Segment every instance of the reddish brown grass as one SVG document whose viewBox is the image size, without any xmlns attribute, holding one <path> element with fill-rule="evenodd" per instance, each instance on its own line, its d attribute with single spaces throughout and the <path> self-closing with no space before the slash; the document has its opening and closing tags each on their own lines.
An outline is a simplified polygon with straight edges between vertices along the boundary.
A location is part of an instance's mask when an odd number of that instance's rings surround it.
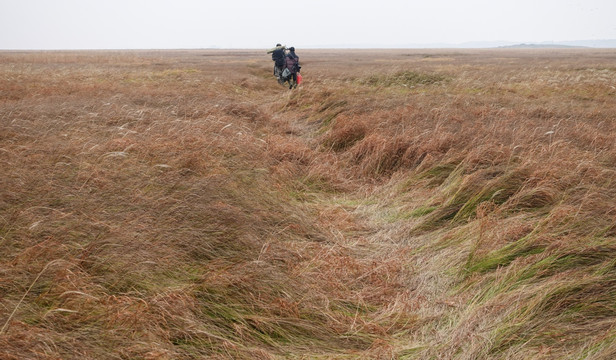
<svg viewBox="0 0 616 360">
<path fill-rule="evenodd" d="M 305 82 L 294 92 L 278 86 L 270 73 L 271 65 L 263 51 L 212 51 L 88 52 L 0 52 L 0 325 L 0 357 L 10 359 L 35 358 L 257 358 L 567 358 L 610 359 L 614 354 L 616 219 L 616 100 L 613 50 L 528 51 L 498 50 L 300 51 Z"/>
</svg>

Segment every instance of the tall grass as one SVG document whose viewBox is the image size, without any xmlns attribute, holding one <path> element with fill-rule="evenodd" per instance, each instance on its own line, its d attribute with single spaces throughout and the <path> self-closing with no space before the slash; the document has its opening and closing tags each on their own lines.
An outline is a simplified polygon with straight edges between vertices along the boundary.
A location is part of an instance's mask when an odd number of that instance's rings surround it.
<svg viewBox="0 0 616 360">
<path fill-rule="evenodd" d="M 616 108 L 612 51 L 398 51 L 304 52 L 304 84 L 293 92 L 278 86 L 270 73 L 270 64 L 264 53 L 247 51 L 55 52 L 0 52 L 0 324 L 0 354 L 7 359 L 38 358 L 443 358 L 575 358 L 608 359 L 614 357 L 616 198 Z M 354 58 L 351 66 L 339 62 L 341 56 Z"/>
</svg>

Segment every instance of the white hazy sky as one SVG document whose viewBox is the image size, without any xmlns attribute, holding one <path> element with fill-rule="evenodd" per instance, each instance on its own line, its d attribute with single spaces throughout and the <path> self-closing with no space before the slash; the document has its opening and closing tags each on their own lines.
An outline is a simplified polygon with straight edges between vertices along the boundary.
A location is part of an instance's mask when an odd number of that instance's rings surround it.
<svg viewBox="0 0 616 360">
<path fill-rule="evenodd" d="M 546 41 L 616 39 L 616 0 L 336 0 L 273 1 L 269 0 L 0 0 L 0 49 L 146 49 L 222 47 L 227 48 L 270 48 L 277 42 L 298 47 L 365 45 L 384 47 L 409 44 L 458 43 L 477 41 L 541 42 Z"/>
</svg>

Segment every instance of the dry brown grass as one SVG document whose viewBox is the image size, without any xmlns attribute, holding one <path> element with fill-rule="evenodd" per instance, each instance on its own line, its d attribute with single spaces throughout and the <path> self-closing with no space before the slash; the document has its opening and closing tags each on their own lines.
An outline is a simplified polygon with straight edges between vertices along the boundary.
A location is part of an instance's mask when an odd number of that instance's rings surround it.
<svg viewBox="0 0 616 360">
<path fill-rule="evenodd" d="M 0 314 L 0 351 L 3 358 L 136 358 L 153 359 L 204 358 L 443 358 L 475 359 L 572 358 L 611 359 L 615 353 L 616 163 L 616 54 L 611 50 L 530 51 L 490 50 L 302 51 L 304 85 L 292 92 L 278 86 L 270 73 L 271 65 L 263 51 L 0 52 Z"/>
</svg>

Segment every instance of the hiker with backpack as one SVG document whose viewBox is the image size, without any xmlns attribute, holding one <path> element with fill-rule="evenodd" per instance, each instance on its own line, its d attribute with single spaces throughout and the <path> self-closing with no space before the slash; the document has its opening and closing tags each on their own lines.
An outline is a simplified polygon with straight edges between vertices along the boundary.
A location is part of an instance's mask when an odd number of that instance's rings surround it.
<svg viewBox="0 0 616 360">
<path fill-rule="evenodd" d="M 295 53 L 295 47 L 290 47 L 285 59 L 283 74 L 283 78 L 289 82 L 289 89 L 297 87 L 298 81 L 298 74 L 300 71 L 301 67 L 299 64 L 299 57 Z M 285 77 L 285 73 L 289 73 L 286 75 Z"/>
<path fill-rule="evenodd" d="M 285 49 L 286 47 L 278 43 L 275 48 L 268 50 L 267 53 L 271 53 L 272 59 L 274 62 L 274 75 L 277 77 L 280 84 L 284 83 L 282 76 L 283 69 L 285 65 Z"/>
</svg>

